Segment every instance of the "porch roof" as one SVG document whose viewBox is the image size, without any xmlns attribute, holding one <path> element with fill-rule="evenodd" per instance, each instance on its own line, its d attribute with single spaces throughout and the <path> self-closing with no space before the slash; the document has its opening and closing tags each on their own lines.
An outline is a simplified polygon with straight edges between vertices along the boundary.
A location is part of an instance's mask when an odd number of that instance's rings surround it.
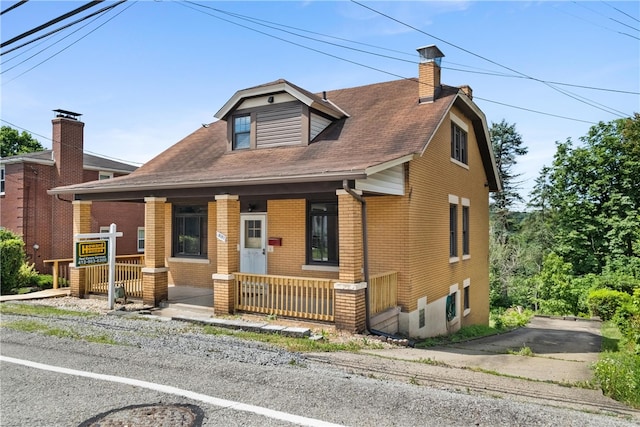
<svg viewBox="0 0 640 427">
<path fill-rule="evenodd" d="M 418 79 L 400 80 L 326 92 L 327 98 L 349 115 L 335 121 L 307 145 L 232 151 L 227 151 L 227 123 L 221 119 L 205 127 L 201 127 L 129 175 L 108 180 L 90 182 L 55 188 L 48 193 L 85 195 L 130 192 L 151 196 L 167 190 L 198 188 L 218 189 L 239 186 L 333 182 L 362 179 L 382 165 L 391 164 L 395 161 L 421 155 L 454 103 L 472 115 L 484 159 L 491 189 L 499 188 L 484 115 L 457 87 L 444 86 L 440 97 L 431 103 L 418 104 Z"/>
</svg>

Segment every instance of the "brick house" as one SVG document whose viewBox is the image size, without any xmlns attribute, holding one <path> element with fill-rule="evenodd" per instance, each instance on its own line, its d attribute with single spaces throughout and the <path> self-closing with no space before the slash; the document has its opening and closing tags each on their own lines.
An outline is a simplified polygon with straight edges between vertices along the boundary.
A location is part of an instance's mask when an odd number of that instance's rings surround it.
<svg viewBox="0 0 640 427">
<path fill-rule="evenodd" d="M 313 94 L 285 80 L 281 80 L 237 91 L 215 116 L 219 120 L 203 126 L 126 177 L 53 189 L 52 194 L 75 194 L 74 220 L 81 233 L 81 219 L 91 214 L 95 200 L 138 200 L 146 204 L 145 236 L 144 301 L 155 305 L 167 298 L 168 284 L 213 287 L 215 312 L 219 314 L 234 312 L 243 291 L 260 280 L 242 282 L 242 292 L 235 278 L 248 274 L 272 276 L 283 282 L 301 277 L 332 279 L 334 320 L 338 328 L 362 332 L 368 325 L 368 281 L 374 275 L 389 271 L 397 273 L 396 331 L 418 338 L 453 332 L 464 325 L 489 323 L 489 191 L 501 189 L 484 113 L 473 103 L 471 88 L 444 86 L 440 81 L 442 53 L 434 45 L 420 49 L 419 77 Z M 71 290 L 81 296 L 82 289 Z"/>
<path fill-rule="evenodd" d="M 55 187 L 97 180 L 109 179 L 130 174 L 137 168 L 128 164 L 89 154 L 83 152 L 84 123 L 79 120 L 80 115 L 65 110 L 54 110 L 56 115 L 53 120 L 52 149 L 38 152 L 15 155 L 0 159 L 1 184 L 0 193 L 0 226 L 22 236 L 29 262 L 34 263 L 36 270 L 42 273 L 51 273 L 51 265 L 44 265 L 43 260 L 72 258 L 73 252 L 72 220 L 73 216 L 72 200 L 62 195 L 50 195 L 46 192 Z M 115 221 L 124 235 L 118 242 L 118 254 L 136 254 L 143 251 L 144 228 L 144 207 L 137 203 L 97 203 L 90 219 L 90 232 L 99 232 Z"/>
</svg>

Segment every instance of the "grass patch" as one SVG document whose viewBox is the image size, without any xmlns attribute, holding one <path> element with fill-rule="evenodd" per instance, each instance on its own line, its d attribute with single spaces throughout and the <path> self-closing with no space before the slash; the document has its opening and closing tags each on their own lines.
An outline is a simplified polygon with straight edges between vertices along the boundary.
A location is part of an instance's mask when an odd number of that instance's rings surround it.
<svg viewBox="0 0 640 427">
<path fill-rule="evenodd" d="M 28 315 L 29 316 L 68 316 L 91 317 L 97 316 L 97 314 L 89 312 L 69 310 L 53 307 L 41 305 L 24 304 L 14 303 L 2 303 L 0 306 L 0 314 Z"/>
<path fill-rule="evenodd" d="M 332 342 L 324 340 L 312 340 L 308 338 L 302 338 L 290 337 L 278 334 L 260 333 L 227 329 L 207 325 L 203 327 L 204 333 L 215 335 L 221 335 L 232 336 L 240 339 L 263 342 L 293 352 L 331 352 L 346 351 L 355 352 L 364 349 L 375 349 L 384 348 L 381 344 L 374 340 L 352 340 L 347 342 L 341 343 Z"/>
<path fill-rule="evenodd" d="M 530 347 L 526 346 L 524 346 L 517 350 L 509 349 L 507 352 L 512 355 L 524 356 L 531 357 L 535 356 L 534 352 L 532 351 Z"/>
<path fill-rule="evenodd" d="M 622 335 L 619 330 L 615 323 L 611 321 L 607 321 L 602 323 L 601 332 L 602 338 L 601 351 L 604 352 L 610 351 L 611 352 L 615 352 L 619 350 L 619 343 L 622 337 Z"/>
<path fill-rule="evenodd" d="M 41 322 L 34 320 L 19 320 L 11 322 L 6 322 L 2 323 L 2 327 L 22 332 L 35 333 L 40 333 L 49 336 L 61 338 L 67 338 L 101 344 L 117 345 L 118 343 L 107 335 L 82 335 L 72 330 L 59 328 L 51 327 Z"/>
</svg>

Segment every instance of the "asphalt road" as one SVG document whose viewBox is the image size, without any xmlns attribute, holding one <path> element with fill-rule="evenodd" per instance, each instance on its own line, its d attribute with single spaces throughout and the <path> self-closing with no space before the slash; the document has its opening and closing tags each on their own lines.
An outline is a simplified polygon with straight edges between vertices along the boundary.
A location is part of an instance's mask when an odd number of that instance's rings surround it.
<svg viewBox="0 0 640 427">
<path fill-rule="evenodd" d="M 423 379 L 423 369 L 439 368 L 412 363 L 413 379 L 372 370 L 362 374 L 353 368 L 323 363 L 278 351 L 276 357 L 266 360 L 262 354 L 269 349 L 258 349 L 228 337 L 207 341 L 192 332 L 180 337 L 161 335 L 155 321 L 110 320 L 109 326 L 103 331 L 105 335 L 117 337 L 129 330 L 139 338 L 136 345 L 108 345 L 2 328 L 0 354 L 0 426 L 62 426 L 117 425 L 160 426 L 237 426 L 327 425 L 380 426 L 519 426 L 555 425 L 570 426 L 619 426 L 638 425 L 628 419 L 533 403 L 507 395 L 499 396 L 479 392 L 472 388 Z M 241 357 L 228 356 L 230 351 L 242 353 Z M 3 316 L 3 323 L 16 320 L 9 316 Z M 389 360 L 369 355 L 359 355 L 377 360 Z M 198 352 L 191 351 L 194 343 L 199 345 Z M 290 363 L 268 362 L 288 359 Z"/>
</svg>

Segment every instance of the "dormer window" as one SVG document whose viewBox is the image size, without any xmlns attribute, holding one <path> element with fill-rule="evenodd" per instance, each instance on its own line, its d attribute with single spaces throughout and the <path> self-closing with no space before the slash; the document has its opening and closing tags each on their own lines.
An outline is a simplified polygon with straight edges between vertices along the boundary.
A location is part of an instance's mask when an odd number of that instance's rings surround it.
<svg viewBox="0 0 640 427">
<path fill-rule="evenodd" d="M 250 140 L 251 120 L 251 116 L 247 114 L 248 115 L 236 116 L 233 119 L 233 150 L 244 149 L 250 148 Z"/>
</svg>

